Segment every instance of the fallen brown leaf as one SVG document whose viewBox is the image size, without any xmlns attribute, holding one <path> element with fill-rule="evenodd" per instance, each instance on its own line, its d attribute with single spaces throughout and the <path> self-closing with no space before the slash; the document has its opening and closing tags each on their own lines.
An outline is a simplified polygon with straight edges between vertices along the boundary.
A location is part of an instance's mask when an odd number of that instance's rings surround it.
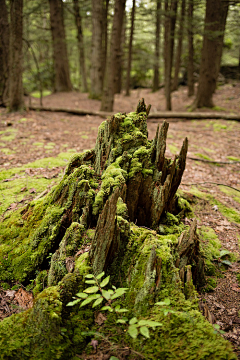
<svg viewBox="0 0 240 360">
<path fill-rule="evenodd" d="M 101 325 L 106 321 L 107 317 L 100 312 L 99 312 L 96 317 L 95 320 L 95 322 L 99 325 Z"/>
<path fill-rule="evenodd" d="M 36 193 L 36 189 L 35 188 L 31 188 L 29 191 L 29 193 Z"/>
<path fill-rule="evenodd" d="M 33 303 L 33 295 L 24 290 L 25 289 L 20 288 L 15 294 L 15 301 L 16 299 L 20 307 L 24 308 L 22 309 L 27 309 L 32 307 Z"/>
</svg>

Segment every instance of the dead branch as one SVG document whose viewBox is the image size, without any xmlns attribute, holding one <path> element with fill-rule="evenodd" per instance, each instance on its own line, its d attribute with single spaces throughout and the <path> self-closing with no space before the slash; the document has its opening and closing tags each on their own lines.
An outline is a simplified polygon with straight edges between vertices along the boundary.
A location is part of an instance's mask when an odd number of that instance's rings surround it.
<svg viewBox="0 0 240 360">
<path fill-rule="evenodd" d="M 232 165 L 240 163 L 240 161 L 220 161 L 210 160 L 198 158 L 192 157 L 187 157 L 187 159 L 191 159 L 191 160 L 204 162 L 208 163 L 219 164 L 223 164 Z"/>
<path fill-rule="evenodd" d="M 215 185 L 228 187 L 236 191 L 240 192 L 240 189 L 238 189 L 226 184 L 214 182 L 207 181 L 205 182 L 195 183 L 185 184 L 187 183 L 183 183 L 180 185 L 189 186 L 195 186 L 205 184 L 211 184 Z"/>
</svg>

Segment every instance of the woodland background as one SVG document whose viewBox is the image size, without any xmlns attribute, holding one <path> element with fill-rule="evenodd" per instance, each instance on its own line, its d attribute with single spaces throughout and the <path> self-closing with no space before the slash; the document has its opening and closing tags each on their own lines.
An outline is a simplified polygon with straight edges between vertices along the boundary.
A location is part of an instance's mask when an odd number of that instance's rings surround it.
<svg viewBox="0 0 240 360">
<path fill-rule="evenodd" d="M 28 94 L 46 95 L 50 93 L 75 90 L 88 93 L 91 99 L 101 99 L 101 110 L 113 111 L 114 94 L 124 91 L 128 96 L 131 88 L 148 87 L 155 91 L 164 85 L 167 111 L 171 109 L 171 91 L 177 89 L 179 84 L 188 85 L 188 96 L 195 96 L 193 107 L 213 107 L 212 97 L 217 85 L 217 80 L 224 81 L 225 77 L 239 78 L 240 60 L 240 26 L 240 6 L 238 1 L 190 0 L 138 0 L 131 1 L 119 0 L 113 1 L 105 0 L 83 1 L 79 0 L 9 1 L 2 0 L 0 7 L 0 98 L 3 105 L 9 106 L 9 110 L 20 109 L 23 105 L 23 93 Z M 194 95 L 194 84 L 197 80 L 199 83 L 198 92 Z"/>
</svg>

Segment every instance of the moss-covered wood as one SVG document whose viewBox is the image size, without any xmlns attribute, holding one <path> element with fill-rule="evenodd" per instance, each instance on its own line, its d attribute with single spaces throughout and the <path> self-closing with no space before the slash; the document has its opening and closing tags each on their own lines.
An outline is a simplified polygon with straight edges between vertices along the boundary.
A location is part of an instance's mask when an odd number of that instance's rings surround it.
<svg viewBox="0 0 240 360">
<path fill-rule="evenodd" d="M 82 332 L 90 330 L 100 331 L 139 352 L 147 359 L 235 359 L 230 344 L 213 331 L 212 327 L 199 312 L 195 286 L 200 287 L 205 284 L 204 262 L 196 229 L 196 220 L 190 228 L 181 222 L 181 218 L 189 208 L 186 201 L 175 195 L 185 167 L 187 148 L 186 138 L 179 155 L 173 160 L 165 158 L 166 141 L 168 126 L 166 122 L 158 129 L 154 141 L 149 141 L 147 137 L 147 115 L 149 111 L 141 99 L 136 111 L 129 114 L 117 114 L 100 125 L 95 149 L 74 156 L 67 167 L 62 181 L 45 198 L 36 200 L 23 209 L 9 214 L 0 224 L 0 281 L 6 288 L 18 283 L 30 287 L 33 282 L 35 300 L 33 308 L 4 320 L 0 324 L 0 337 L 1 359 L 75 359 L 81 357 L 81 353 L 91 339 Z M 83 308 L 66 306 L 75 294 L 84 288 L 84 276 L 89 273 L 97 274 L 103 270 L 111 276 L 111 281 L 115 286 L 130 288 L 123 299 L 119 300 L 135 317 L 159 321 L 164 325 L 151 333 L 150 339 L 142 341 L 143 339 L 132 340 L 117 322 L 116 314 L 110 314 L 101 329 L 94 321 L 94 312 L 91 307 Z M 166 317 L 155 303 L 169 297 L 173 312 Z"/>
</svg>

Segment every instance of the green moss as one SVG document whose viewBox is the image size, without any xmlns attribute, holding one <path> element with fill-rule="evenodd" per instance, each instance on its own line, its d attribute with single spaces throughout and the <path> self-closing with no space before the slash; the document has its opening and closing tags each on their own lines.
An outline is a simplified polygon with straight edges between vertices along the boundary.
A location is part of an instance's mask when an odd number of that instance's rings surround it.
<svg viewBox="0 0 240 360">
<path fill-rule="evenodd" d="M 233 198 L 233 199 L 239 203 L 240 203 L 240 192 L 231 188 L 223 186 L 219 186 L 219 189 L 224 193 Z"/>
<path fill-rule="evenodd" d="M 13 357 L 16 359 L 32 359 L 34 353 L 34 359 L 45 360 L 50 359 L 60 359 L 65 349 L 69 346 L 69 341 L 61 333 L 61 318 L 62 304 L 60 300 L 60 295 L 56 288 L 52 287 L 45 290 L 37 297 L 34 307 L 31 309 L 22 313 L 4 319 L 0 324 L 0 336 L 1 358 L 5 359 Z"/>
<path fill-rule="evenodd" d="M 0 151 L 6 155 L 10 155 L 15 153 L 16 152 L 12 150 L 7 148 L 1 148 L 1 150 Z"/>
<path fill-rule="evenodd" d="M 240 161 L 240 158 L 239 158 L 232 156 L 227 156 L 227 160 L 228 159 L 232 161 Z"/>
<path fill-rule="evenodd" d="M 0 139 L 1 141 L 8 142 L 14 140 L 17 134 L 18 130 L 14 128 L 9 128 L 6 130 L 0 131 L 0 136 L 1 134 Z"/>
<path fill-rule="evenodd" d="M 216 289 L 217 283 L 217 279 L 212 277 L 209 277 L 207 280 L 207 284 L 204 288 L 203 291 L 208 292 L 214 291 L 215 287 Z"/>
<path fill-rule="evenodd" d="M 47 272 L 48 271 L 44 270 L 40 272 L 39 272 L 35 280 L 35 286 L 33 290 L 33 294 L 35 298 L 40 292 L 44 290 L 45 287 L 47 287 Z"/>
<path fill-rule="evenodd" d="M 212 228 L 204 226 L 202 226 L 199 231 L 201 242 L 201 249 L 204 255 L 205 259 L 206 271 L 207 275 L 214 275 L 216 272 L 216 268 L 212 261 L 219 258 L 220 254 L 220 249 L 222 245 L 215 232 Z"/>
<path fill-rule="evenodd" d="M 122 218 L 127 218 L 128 216 L 128 211 L 127 206 L 123 201 L 121 197 L 119 197 L 117 204 L 117 210 L 116 214 L 119 216 L 124 217 Z"/>
<path fill-rule="evenodd" d="M 214 123 L 213 125 L 213 129 L 215 132 L 227 129 L 227 126 L 220 123 Z"/>
<path fill-rule="evenodd" d="M 175 145 L 171 144 L 169 144 L 168 147 L 172 154 L 178 154 L 179 150 Z"/>
<path fill-rule="evenodd" d="M 106 171 L 103 173 L 102 178 L 102 182 L 101 187 L 97 194 L 95 198 L 95 201 L 93 205 L 93 214 L 96 215 L 103 207 L 104 202 L 116 188 L 120 188 L 121 189 L 125 183 L 127 175 L 127 173 L 125 170 L 121 169 L 117 162 L 115 162 L 107 167 Z"/>
<path fill-rule="evenodd" d="M 236 277 L 239 285 L 240 287 L 240 274 L 237 274 Z"/>
<path fill-rule="evenodd" d="M 85 252 L 78 257 L 75 262 L 75 270 L 77 270 L 78 271 L 80 275 L 84 276 L 90 273 L 91 273 L 92 269 L 90 265 L 89 258 L 89 253 L 87 252 Z"/>
<path fill-rule="evenodd" d="M 226 216 L 226 218 L 230 221 L 235 223 L 240 224 L 240 217 L 239 212 L 234 209 L 230 207 L 228 207 L 221 202 L 213 198 L 212 197 L 212 202 L 213 204 L 218 206 L 218 210 L 222 213 L 222 215 Z"/>
<path fill-rule="evenodd" d="M 178 310 L 169 316 L 165 316 L 161 314 L 161 309 L 156 307 L 153 309 L 151 319 L 156 320 L 162 323 L 162 327 L 157 327 L 155 331 L 151 334 L 150 340 L 140 344 L 141 340 L 139 339 L 134 342 L 135 348 L 139 351 L 141 351 L 147 359 L 160 359 L 158 360 L 171 359 L 209 359 L 213 360 L 222 359 L 236 359 L 236 355 L 233 354 L 231 346 L 226 340 L 222 339 L 220 335 L 214 333 L 214 330 L 211 324 L 207 322 L 199 312 L 196 305 L 193 305 L 189 302 L 180 298 L 175 300 L 172 308 Z M 179 304 L 176 306 L 176 301 Z"/>
<path fill-rule="evenodd" d="M 195 155 L 202 159 L 208 160 L 211 161 L 214 159 L 212 159 L 208 156 L 200 153 L 196 153 Z"/>
</svg>

